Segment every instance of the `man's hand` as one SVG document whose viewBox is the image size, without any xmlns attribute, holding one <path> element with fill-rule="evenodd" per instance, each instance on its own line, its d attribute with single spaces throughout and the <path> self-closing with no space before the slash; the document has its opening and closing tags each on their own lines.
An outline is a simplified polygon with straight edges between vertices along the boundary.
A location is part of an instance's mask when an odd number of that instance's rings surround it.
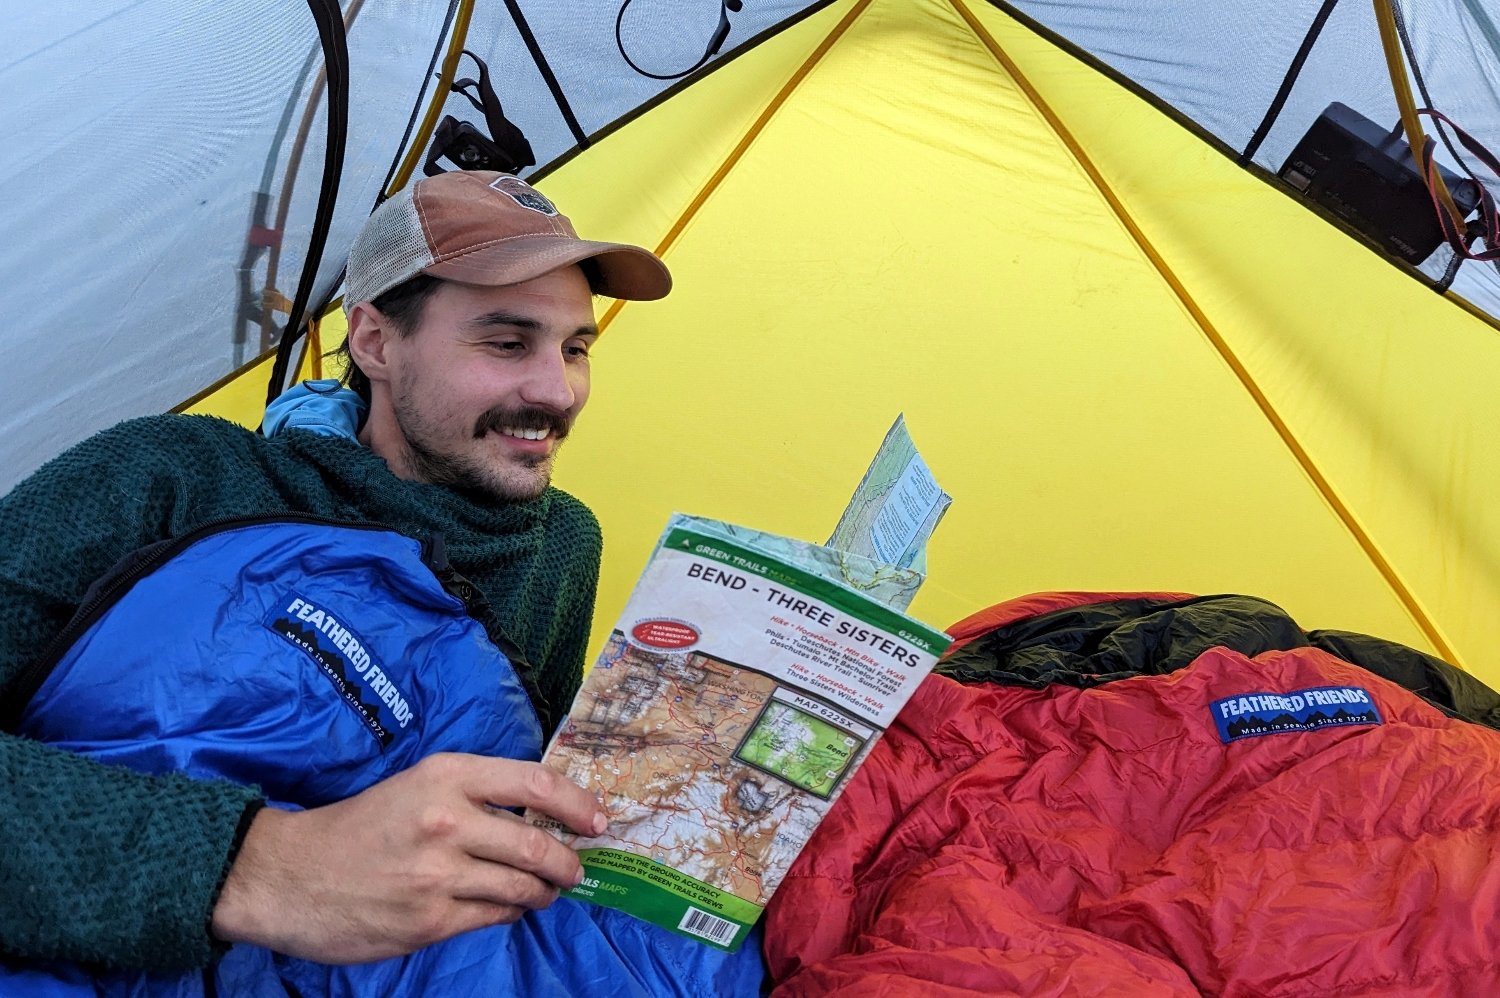
<svg viewBox="0 0 1500 998">
<path fill-rule="evenodd" d="M 602 832 L 606 820 L 594 798 L 559 773 L 535 763 L 458 754 L 437 754 L 347 800 L 298 813 L 265 808 L 254 817 L 213 912 L 213 931 L 222 941 L 255 943 L 279 952 L 333 964 L 364 962 L 403 954 L 478 927 L 515 921 L 527 910 L 545 907 L 583 877 L 575 852 L 547 833 L 489 805 L 533 807 L 585 835 Z"/>
</svg>

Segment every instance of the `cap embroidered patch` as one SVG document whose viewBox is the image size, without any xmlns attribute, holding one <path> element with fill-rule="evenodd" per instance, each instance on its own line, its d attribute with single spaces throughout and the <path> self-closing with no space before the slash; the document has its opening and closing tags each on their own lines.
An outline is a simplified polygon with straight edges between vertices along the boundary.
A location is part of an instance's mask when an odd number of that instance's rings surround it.
<svg viewBox="0 0 1500 998">
<path fill-rule="evenodd" d="M 522 206 L 548 216 L 558 215 L 558 210 L 552 202 L 528 184 L 514 176 L 502 175 L 491 182 L 488 186 L 508 196 Z"/>
<path fill-rule="evenodd" d="M 1334 686 L 1304 689 L 1288 693 L 1246 693 L 1214 701 L 1210 708 L 1222 741 L 1228 743 L 1237 739 L 1269 734 L 1310 731 L 1331 726 L 1376 725 L 1384 723 L 1367 690 L 1358 687 Z"/>
</svg>

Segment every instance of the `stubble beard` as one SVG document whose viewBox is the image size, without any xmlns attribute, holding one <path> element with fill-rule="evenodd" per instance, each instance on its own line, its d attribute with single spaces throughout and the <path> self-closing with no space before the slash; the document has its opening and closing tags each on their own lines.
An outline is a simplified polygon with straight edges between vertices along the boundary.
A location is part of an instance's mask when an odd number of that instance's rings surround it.
<svg viewBox="0 0 1500 998">
<path fill-rule="evenodd" d="M 418 479 L 505 503 L 525 502 L 538 498 L 550 484 L 553 455 L 517 455 L 488 462 L 471 455 L 442 448 L 408 388 L 396 393 L 393 405 L 395 420 L 402 437 L 403 456 L 407 467 Z M 498 407 L 487 412 L 476 421 L 472 436 L 476 441 L 491 433 L 498 433 L 500 425 L 527 428 L 550 428 L 559 444 L 568 432 L 566 421 L 543 410 L 527 409 L 516 410 Z"/>
</svg>

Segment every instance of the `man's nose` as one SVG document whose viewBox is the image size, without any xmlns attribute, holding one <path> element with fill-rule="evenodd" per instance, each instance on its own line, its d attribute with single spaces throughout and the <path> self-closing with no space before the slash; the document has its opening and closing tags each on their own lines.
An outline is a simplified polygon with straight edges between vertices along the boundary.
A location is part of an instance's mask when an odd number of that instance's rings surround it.
<svg viewBox="0 0 1500 998">
<path fill-rule="evenodd" d="M 528 360 L 526 376 L 521 387 L 521 398 L 528 404 L 549 408 L 559 412 L 571 410 L 576 398 L 566 359 L 560 351 L 538 350 Z"/>
</svg>

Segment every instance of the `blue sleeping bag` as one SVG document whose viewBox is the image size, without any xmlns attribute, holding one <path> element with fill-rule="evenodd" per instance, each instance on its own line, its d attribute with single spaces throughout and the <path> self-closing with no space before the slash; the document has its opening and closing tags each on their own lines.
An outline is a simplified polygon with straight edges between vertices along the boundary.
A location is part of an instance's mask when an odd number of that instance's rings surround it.
<svg viewBox="0 0 1500 998">
<path fill-rule="evenodd" d="M 19 733 L 103 761 L 150 773 L 176 772 L 259 785 L 273 807 L 308 808 L 344 799 L 436 752 L 455 751 L 526 760 L 540 758 L 543 731 L 510 655 L 497 648 L 464 605 L 473 588 L 447 571 L 437 550 L 380 526 L 334 523 L 309 516 L 218 523 L 148 549 L 96 587 L 68 632 L 67 648 L 39 684 L 22 717 Z M 399 959 L 335 968 L 238 944 L 207 970 L 165 975 L 0 961 L 0 995 L 327 996 L 418 995 L 758 995 L 765 986 L 758 931 L 733 955 L 616 912 L 565 898 L 510 925 L 471 932 Z"/>
</svg>

